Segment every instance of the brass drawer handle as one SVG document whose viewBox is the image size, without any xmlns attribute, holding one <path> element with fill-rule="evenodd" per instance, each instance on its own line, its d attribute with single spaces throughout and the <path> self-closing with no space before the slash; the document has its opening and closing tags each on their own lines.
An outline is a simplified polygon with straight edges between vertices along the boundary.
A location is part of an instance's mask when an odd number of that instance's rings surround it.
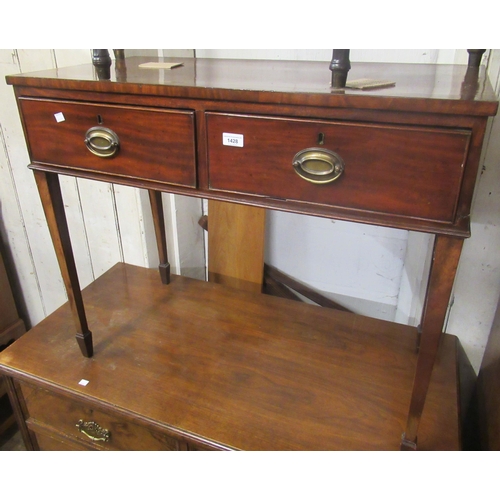
<svg viewBox="0 0 500 500">
<path fill-rule="evenodd" d="M 110 432 L 106 429 L 103 428 L 94 422 L 85 422 L 80 419 L 76 425 L 79 431 L 93 441 L 101 441 L 108 442 L 110 438 Z"/>
<path fill-rule="evenodd" d="M 333 182 L 339 178 L 344 171 L 345 165 L 343 159 L 336 153 L 327 149 L 317 148 L 310 148 L 301 151 L 295 155 L 292 163 L 296 173 L 302 178 L 312 183 L 319 184 L 325 184 Z"/>
<path fill-rule="evenodd" d="M 90 128 L 86 133 L 84 141 L 88 149 L 94 154 L 100 157 L 112 157 L 119 151 L 120 141 L 116 133 L 112 130 L 108 128 L 98 126 Z"/>
</svg>

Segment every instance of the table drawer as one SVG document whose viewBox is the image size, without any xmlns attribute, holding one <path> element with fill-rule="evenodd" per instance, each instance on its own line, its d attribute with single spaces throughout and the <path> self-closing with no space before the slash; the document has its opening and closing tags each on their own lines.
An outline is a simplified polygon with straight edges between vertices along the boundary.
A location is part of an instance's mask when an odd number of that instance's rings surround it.
<svg viewBox="0 0 500 500">
<path fill-rule="evenodd" d="M 91 404 L 85 404 L 60 396 L 41 388 L 24 383 L 19 383 L 28 413 L 27 424 L 35 433 L 40 434 L 40 429 L 44 429 L 43 434 L 47 435 L 50 428 L 53 437 L 60 440 L 62 436 L 67 436 L 69 441 L 80 443 L 85 447 L 93 447 L 97 449 L 141 451 L 179 450 L 179 442 L 175 438 L 160 431 L 156 431 L 124 418 L 102 410 Z M 97 441 L 88 436 L 93 436 Z"/>
<path fill-rule="evenodd" d="M 22 98 L 20 101 L 32 162 L 51 164 L 127 177 L 135 177 L 189 187 L 196 187 L 195 142 L 194 112 L 189 111 L 92 104 Z M 85 142 L 88 132 L 91 128 L 90 142 L 88 148 Z M 110 145 L 117 137 L 119 145 L 116 150 Z"/>
<path fill-rule="evenodd" d="M 209 172 L 210 189 L 257 195 L 379 213 L 448 222 L 454 222 L 471 133 L 467 130 L 309 120 L 208 113 L 207 118 Z M 297 174 L 293 164 L 297 153 L 312 148 L 333 151 L 344 162 L 342 175 L 329 183 L 317 183 L 306 180 Z M 313 180 L 329 180 L 326 171 Z M 224 134 L 231 134 L 228 139 L 223 139 Z"/>
</svg>

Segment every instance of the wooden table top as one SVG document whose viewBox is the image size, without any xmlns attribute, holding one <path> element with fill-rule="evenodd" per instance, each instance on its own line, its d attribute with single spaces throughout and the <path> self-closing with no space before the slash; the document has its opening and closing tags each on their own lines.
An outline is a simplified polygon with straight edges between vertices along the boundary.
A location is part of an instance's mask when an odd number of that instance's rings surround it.
<svg viewBox="0 0 500 500">
<path fill-rule="evenodd" d="M 145 94 L 187 98 L 285 104 L 408 111 L 420 111 L 450 114 L 493 115 L 497 112 L 498 101 L 489 82 L 483 66 L 478 70 L 468 70 L 466 65 L 360 63 L 353 62 L 347 81 L 363 78 L 395 81 L 395 87 L 365 91 L 346 89 L 337 92 L 330 87 L 331 73 L 328 62 L 173 58 L 163 59 L 132 57 L 119 64 L 113 63 L 110 80 L 99 80 L 94 67 L 90 64 L 42 71 L 7 77 L 7 83 L 17 85 L 103 92 Z M 170 70 L 140 68 L 139 64 L 162 61 L 182 62 L 182 66 Z"/>
<path fill-rule="evenodd" d="M 0 354 L 0 369 L 5 373 L 61 393 L 69 392 L 77 399 L 89 400 L 125 415 L 138 416 L 188 435 L 201 436 L 229 448 L 257 450 L 398 450 L 406 419 L 416 361 L 416 329 L 283 299 L 239 291 L 220 285 L 174 276 L 171 285 L 162 286 L 156 271 L 118 264 L 83 291 L 85 303 L 94 335 L 95 354 L 91 360 L 82 356 L 74 339 L 74 329 L 68 305 L 63 306 Z M 459 450 L 458 389 L 456 374 L 456 337 L 446 335 L 435 370 L 421 425 L 419 450 Z M 86 388 L 78 384 L 81 379 L 90 381 Z"/>
</svg>

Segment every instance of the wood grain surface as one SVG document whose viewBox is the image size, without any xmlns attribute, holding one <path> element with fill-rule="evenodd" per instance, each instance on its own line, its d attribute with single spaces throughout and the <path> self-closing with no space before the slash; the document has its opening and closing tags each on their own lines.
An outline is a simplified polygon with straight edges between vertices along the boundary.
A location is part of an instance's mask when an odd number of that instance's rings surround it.
<svg viewBox="0 0 500 500">
<path fill-rule="evenodd" d="M 63 306 L 0 355 L 1 369 L 4 373 L 84 404 L 90 404 L 141 423 L 152 423 L 195 443 L 246 450 L 398 450 L 406 418 L 416 360 L 416 331 L 412 328 L 273 297 L 239 291 L 228 287 L 174 276 L 169 286 L 161 285 L 156 271 L 118 264 L 84 291 L 89 319 L 95 333 L 95 356 L 91 359 L 83 358 L 73 338 L 73 327 L 69 307 Z M 445 336 L 433 376 L 419 434 L 419 450 L 459 449 L 456 366 L 456 337 Z M 86 388 L 79 385 L 81 378 L 90 381 Z"/>
<path fill-rule="evenodd" d="M 225 100 L 229 98 L 243 102 L 278 103 L 282 105 L 295 104 L 348 108 L 397 110 L 402 111 L 422 111 L 451 114 L 489 115 L 497 109 L 496 97 L 482 67 L 479 73 L 477 89 L 472 99 L 469 93 L 464 94 L 462 86 L 466 75 L 467 67 L 458 65 L 362 63 L 354 65 L 349 74 L 350 79 L 364 78 L 378 78 L 383 77 L 397 82 L 394 88 L 373 90 L 369 94 L 347 89 L 340 92 L 331 92 L 329 64 L 323 62 L 289 61 L 193 59 L 189 60 L 183 59 L 184 65 L 169 72 L 139 68 L 140 63 L 149 62 L 151 58 L 132 57 L 126 59 L 126 78 L 120 78 L 114 66 L 111 69 L 111 81 L 99 80 L 91 64 L 35 72 L 25 75 L 14 75 L 6 77 L 9 84 L 24 85 L 28 76 L 30 86 L 101 92 L 109 92 L 111 82 L 115 93 L 137 93 L 188 98 Z"/>
<path fill-rule="evenodd" d="M 208 244 L 208 273 L 209 281 L 222 284 L 240 289 L 259 293 L 262 289 L 264 272 L 265 226 L 266 213 L 265 209 L 209 200 L 208 205 L 209 221 Z"/>
<path fill-rule="evenodd" d="M 296 201 L 310 202 L 354 209 L 409 216 L 416 218 L 453 222 L 462 183 L 463 167 L 468 151 L 471 132 L 438 128 L 409 127 L 313 120 L 295 120 L 283 118 L 209 113 L 207 117 L 210 189 L 252 194 Z M 300 178 L 295 172 L 292 165 L 296 153 L 310 148 L 326 149 L 340 155 L 345 164 L 345 171 L 335 182 L 317 185 Z M 227 147 L 222 144 L 221 137 L 224 132 L 240 134 L 245 138 L 244 147 Z M 317 143 L 321 134 L 322 144 Z"/>
<path fill-rule="evenodd" d="M 192 187 L 196 185 L 194 117 L 192 112 L 171 110 L 158 108 L 148 109 L 123 106 L 119 107 L 45 100 L 22 99 L 20 103 L 26 127 L 32 161 L 36 162 L 68 166 L 97 172 L 102 171 L 126 177 L 132 176 Z M 119 150 L 115 156 L 108 158 L 102 158 L 91 153 L 85 145 L 84 140 L 89 129 L 97 126 L 109 129 L 116 133 L 119 139 Z M 55 119 L 57 114 L 62 114 L 62 122 Z M 140 163 L 140 171 L 136 170 Z"/>
</svg>

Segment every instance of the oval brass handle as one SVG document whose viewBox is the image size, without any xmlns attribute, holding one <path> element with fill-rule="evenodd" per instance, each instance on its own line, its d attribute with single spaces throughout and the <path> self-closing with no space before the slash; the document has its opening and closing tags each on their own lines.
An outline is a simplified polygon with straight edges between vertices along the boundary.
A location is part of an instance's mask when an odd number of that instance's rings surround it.
<svg viewBox="0 0 500 500">
<path fill-rule="evenodd" d="M 84 141 L 88 149 L 94 154 L 100 157 L 112 157 L 119 151 L 120 141 L 116 133 L 112 130 L 108 128 L 98 126 L 90 128 L 86 133 Z"/>
<path fill-rule="evenodd" d="M 319 184 L 325 184 L 333 182 L 339 178 L 344 171 L 345 165 L 343 159 L 336 153 L 327 149 L 317 148 L 310 148 L 301 151 L 295 155 L 292 163 L 296 173 L 302 178 L 312 183 Z"/>
<path fill-rule="evenodd" d="M 110 432 L 106 429 L 103 428 L 94 422 L 85 422 L 80 419 L 76 425 L 79 431 L 93 441 L 101 441 L 108 442 L 110 438 Z"/>
</svg>

